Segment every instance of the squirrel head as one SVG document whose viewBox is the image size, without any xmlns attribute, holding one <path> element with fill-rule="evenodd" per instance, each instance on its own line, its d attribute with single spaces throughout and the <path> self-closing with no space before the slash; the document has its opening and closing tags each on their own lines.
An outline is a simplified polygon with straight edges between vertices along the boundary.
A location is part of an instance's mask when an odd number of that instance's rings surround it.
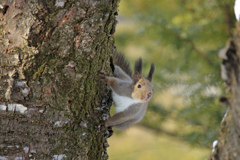
<svg viewBox="0 0 240 160">
<path fill-rule="evenodd" d="M 131 95 L 134 100 L 141 102 L 145 102 L 149 101 L 152 96 L 153 91 L 153 87 L 151 83 L 154 71 L 155 68 L 153 63 L 152 62 L 151 67 L 148 76 L 146 78 L 142 77 L 142 60 L 143 59 L 139 58 L 140 59 L 135 62 L 135 67 L 133 77 L 133 83 L 132 81 L 133 90 L 132 95 Z"/>
</svg>

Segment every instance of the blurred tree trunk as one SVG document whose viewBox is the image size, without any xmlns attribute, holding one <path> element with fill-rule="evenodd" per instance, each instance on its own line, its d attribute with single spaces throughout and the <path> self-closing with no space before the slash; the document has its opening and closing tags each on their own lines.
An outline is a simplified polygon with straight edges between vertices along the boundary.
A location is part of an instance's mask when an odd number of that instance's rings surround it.
<svg viewBox="0 0 240 160">
<path fill-rule="evenodd" d="M 104 69 L 109 75 L 111 72 L 110 57 L 114 50 L 114 43 L 113 34 L 115 30 L 118 1 L 74 0 L 10 0 L 2 0 L 0 3 L 2 7 L 0 15 L 0 129 L 0 159 L 6 157 L 11 160 L 17 157 L 24 159 L 60 159 L 64 157 L 68 159 L 87 159 L 91 160 L 100 159 L 107 159 L 106 147 L 108 146 L 106 139 L 111 135 L 108 131 L 101 131 L 100 124 L 106 119 L 109 114 L 109 105 L 111 102 L 109 91 L 104 84 L 99 81 L 98 75 L 98 71 Z"/>
<path fill-rule="evenodd" d="M 216 145 L 213 150 L 212 154 L 210 158 L 212 160 L 240 160 L 240 76 L 239 78 L 240 72 L 240 22 L 238 22 L 236 31 L 225 48 L 221 49 L 219 53 L 220 58 L 223 59 L 221 66 L 221 75 L 227 86 L 226 90 L 231 94 L 228 98 L 220 98 L 220 102 L 228 106 L 229 108 L 224 117 L 221 123 L 221 130 Z"/>
</svg>

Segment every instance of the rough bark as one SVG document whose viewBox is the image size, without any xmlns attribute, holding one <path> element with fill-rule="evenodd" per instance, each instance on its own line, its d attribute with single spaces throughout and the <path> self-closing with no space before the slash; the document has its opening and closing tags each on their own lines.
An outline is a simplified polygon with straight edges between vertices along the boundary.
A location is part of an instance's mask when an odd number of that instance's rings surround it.
<svg viewBox="0 0 240 160">
<path fill-rule="evenodd" d="M 104 69 L 108 74 L 112 73 L 110 57 L 114 51 L 114 41 L 113 34 L 115 30 L 118 0 L 114 1 L 106 0 L 103 1 L 91 0 L 4 0 L 0 2 L 3 7 L 0 14 L 0 132 L 0 156 L 10 159 L 17 157 L 24 159 L 55 159 L 63 157 L 67 159 L 107 159 L 107 155 L 106 150 L 107 144 L 106 140 L 110 133 L 106 130 L 102 131 L 100 125 L 109 115 L 109 105 L 111 100 L 109 91 L 104 84 L 99 81 L 98 75 L 98 71 Z"/>
<path fill-rule="evenodd" d="M 228 100 L 227 98 L 221 98 L 221 102 L 228 105 L 229 108 L 224 117 L 221 123 L 221 129 L 217 144 L 214 148 L 211 157 L 208 159 L 215 160 L 240 160 L 240 76 L 239 78 L 240 70 L 240 23 L 238 22 L 236 31 L 233 36 L 229 41 L 228 45 L 219 52 L 219 56 L 223 59 L 221 66 L 221 74 L 223 78 L 227 85 L 227 90 L 229 94 Z"/>
</svg>

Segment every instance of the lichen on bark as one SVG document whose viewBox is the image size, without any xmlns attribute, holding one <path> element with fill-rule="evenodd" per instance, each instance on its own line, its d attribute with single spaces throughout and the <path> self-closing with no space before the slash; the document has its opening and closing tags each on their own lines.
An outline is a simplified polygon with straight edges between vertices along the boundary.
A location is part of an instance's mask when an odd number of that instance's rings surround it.
<svg viewBox="0 0 240 160">
<path fill-rule="evenodd" d="M 6 110 L 0 110 L 0 155 L 11 157 L 17 157 L 43 159 L 52 159 L 56 156 L 60 155 L 66 158 L 77 159 L 107 159 L 106 149 L 107 145 L 106 140 L 110 133 L 106 130 L 102 131 L 100 125 L 104 120 L 108 114 L 111 103 L 111 99 L 110 92 L 103 83 L 99 82 L 98 71 L 103 69 L 110 74 L 112 73 L 110 58 L 115 49 L 113 34 L 115 30 L 118 1 L 104 1 L 86 0 L 74 1 L 76 0 L 63 1 L 63 5 L 56 5 L 55 0 L 32 1 L 14 0 L 12 1 L 2 0 L 2 6 L 8 6 L 8 9 L 0 14 L 1 37 L 0 46 L 0 70 L 1 82 L 0 93 L 0 104 Z M 22 115 L 16 109 L 20 104 L 27 108 Z M 16 105 L 13 111 L 8 110 L 12 104 Z"/>
<path fill-rule="evenodd" d="M 220 57 L 223 60 L 221 66 L 221 75 L 223 79 L 226 83 L 226 90 L 229 94 L 227 98 L 224 98 L 224 103 L 228 104 L 228 109 L 221 123 L 221 128 L 217 143 L 209 159 L 212 160 L 239 160 L 240 154 L 240 110 L 240 89 L 239 85 L 240 79 L 239 77 L 240 73 L 240 60 L 240 31 L 240 23 L 238 22 L 236 30 L 234 34 L 230 39 L 226 47 L 222 49 L 219 53 Z"/>
</svg>

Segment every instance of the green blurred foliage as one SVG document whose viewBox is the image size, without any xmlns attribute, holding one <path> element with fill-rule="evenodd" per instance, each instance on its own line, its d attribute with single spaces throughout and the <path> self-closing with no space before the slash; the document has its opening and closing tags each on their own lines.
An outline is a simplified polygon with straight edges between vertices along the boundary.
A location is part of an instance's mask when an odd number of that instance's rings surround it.
<svg viewBox="0 0 240 160">
<path fill-rule="evenodd" d="M 158 102 L 152 101 L 142 124 L 156 130 L 162 127 L 163 123 L 170 119 L 176 122 L 175 130 L 171 130 L 174 134 L 193 144 L 211 147 L 211 144 L 217 137 L 221 120 L 224 114 L 225 110 L 218 102 L 219 96 L 224 94 L 224 84 L 220 76 L 220 65 L 221 61 L 218 57 L 218 50 L 224 46 L 228 38 L 234 22 L 234 17 L 232 8 L 234 2 L 229 0 L 197 0 L 193 1 L 189 0 L 177 0 L 173 1 L 163 0 L 150 0 L 146 1 L 142 0 L 122 0 L 120 4 L 119 21 L 115 35 L 117 48 L 126 53 L 128 58 L 133 62 L 138 56 L 142 56 L 144 61 L 144 74 L 148 72 L 150 62 L 154 62 L 156 67 L 155 71 L 154 80 L 155 99 L 165 96 L 165 91 L 171 90 L 175 90 L 174 96 L 182 98 L 181 108 L 175 103 L 167 107 Z M 227 22 L 227 18 L 231 20 Z M 175 102 L 175 99 L 170 100 Z"/>
</svg>

